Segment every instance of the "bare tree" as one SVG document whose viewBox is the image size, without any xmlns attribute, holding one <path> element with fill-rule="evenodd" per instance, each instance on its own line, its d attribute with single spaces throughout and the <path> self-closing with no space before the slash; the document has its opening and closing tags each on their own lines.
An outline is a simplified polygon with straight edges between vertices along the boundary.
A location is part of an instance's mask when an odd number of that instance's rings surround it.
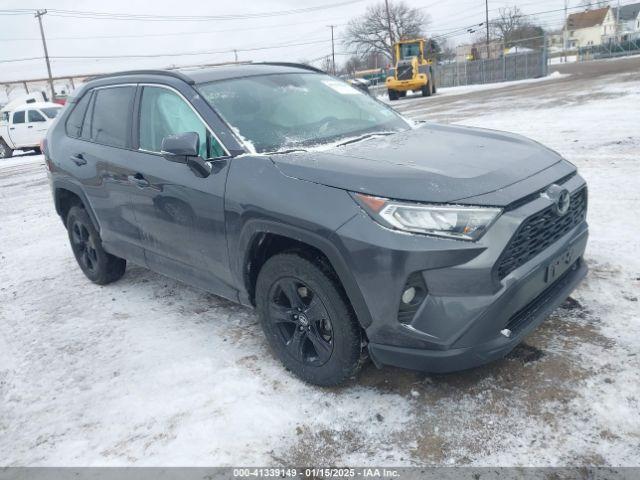
<svg viewBox="0 0 640 480">
<path fill-rule="evenodd" d="M 497 19 L 492 21 L 493 36 L 503 43 L 504 46 L 508 48 L 514 46 L 533 48 L 542 48 L 543 41 L 544 30 L 530 21 L 528 16 L 523 14 L 521 10 L 516 6 L 509 8 L 503 8 L 499 10 L 499 15 Z"/>
<path fill-rule="evenodd" d="M 391 41 L 389 35 L 387 12 L 384 1 L 368 7 L 364 15 L 350 21 L 346 33 L 345 45 L 354 50 L 356 54 L 362 57 L 374 53 L 382 53 L 389 59 L 393 58 Z M 394 40 L 424 37 L 424 30 L 429 23 L 429 17 L 419 9 L 410 7 L 402 1 L 389 2 L 389 17 Z"/>
<path fill-rule="evenodd" d="M 495 36 L 507 44 L 514 33 L 525 24 L 525 18 L 520 9 L 516 6 L 509 8 L 500 8 L 498 18 L 492 21 L 491 25 Z"/>
<path fill-rule="evenodd" d="M 584 8 L 585 10 L 589 10 L 594 9 L 603 8 L 609 5 L 609 1 L 601 0 L 582 0 L 579 5 L 579 6 Z"/>
<path fill-rule="evenodd" d="M 332 58 L 330 55 L 326 55 L 328 56 L 322 58 L 320 61 L 320 66 L 319 68 L 325 72 L 329 73 L 333 73 L 333 67 Z"/>
<path fill-rule="evenodd" d="M 357 71 L 362 69 L 364 65 L 362 60 L 357 56 L 353 54 L 345 63 L 343 69 L 344 73 L 350 76 L 354 76 Z"/>
</svg>

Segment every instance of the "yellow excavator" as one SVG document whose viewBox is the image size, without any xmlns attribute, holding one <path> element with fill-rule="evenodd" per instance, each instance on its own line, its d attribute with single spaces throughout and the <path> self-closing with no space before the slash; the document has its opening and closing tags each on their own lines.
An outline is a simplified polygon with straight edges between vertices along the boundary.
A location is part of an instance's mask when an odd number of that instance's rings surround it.
<svg viewBox="0 0 640 480">
<path fill-rule="evenodd" d="M 395 67 L 391 72 L 391 76 L 386 78 L 386 86 L 388 91 L 389 99 L 393 101 L 405 96 L 408 91 L 421 92 L 423 96 L 430 96 L 436 92 L 433 69 L 431 60 L 427 60 L 424 55 L 425 47 L 425 39 L 400 40 L 394 44 L 396 62 Z"/>
</svg>

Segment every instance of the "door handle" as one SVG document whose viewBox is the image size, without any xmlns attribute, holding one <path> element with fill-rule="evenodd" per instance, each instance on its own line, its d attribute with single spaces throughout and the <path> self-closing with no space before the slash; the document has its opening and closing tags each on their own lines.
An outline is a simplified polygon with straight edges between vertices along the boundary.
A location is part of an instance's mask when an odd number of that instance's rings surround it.
<svg viewBox="0 0 640 480">
<path fill-rule="evenodd" d="M 82 154 L 77 154 L 70 157 L 70 159 L 78 166 L 82 166 L 87 164 L 87 162 L 84 158 Z"/>
<path fill-rule="evenodd" d="M 135 183 L 138 187 L 142 188 L 149 187 L 151 183 L 147 180 L 145 178 L 141 173 L 137 173 L 133 175 L 130 175 L 127 177 L 130 182 Z"/>
</svg>

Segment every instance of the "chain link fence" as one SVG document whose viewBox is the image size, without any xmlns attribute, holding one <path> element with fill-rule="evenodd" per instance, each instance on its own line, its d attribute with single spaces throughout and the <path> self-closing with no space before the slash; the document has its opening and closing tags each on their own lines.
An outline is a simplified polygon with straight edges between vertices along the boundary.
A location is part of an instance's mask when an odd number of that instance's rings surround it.
<svg viewBox="0 0 640 480">
<path fill-rule="evenodd" d="M 481 59 L 473 61 L 460 62 L 438 65 L 435 70 L 436 86 L 441 88 L 510 81 L 541 77 L 547 75 L 547 58 L 545 50 L 538 50 L 512 54 L 493 59 Z"/>
</svg>

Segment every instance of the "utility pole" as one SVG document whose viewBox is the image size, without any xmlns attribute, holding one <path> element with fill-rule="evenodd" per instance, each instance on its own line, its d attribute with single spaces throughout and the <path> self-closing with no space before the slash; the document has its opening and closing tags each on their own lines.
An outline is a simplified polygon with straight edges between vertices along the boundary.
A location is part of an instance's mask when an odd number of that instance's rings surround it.
<svg viewBox="0 0 640 480">
<path fill-rule="evenodd" d="M 566 64 L 567 60 L 567 56 L 566 52 L 568 44 L 568 38 L 567 34 L 568 32 L 567 28 L 568 24 L 568 0 L 564 0 L 564 15 L 565 19 L 563 33 L 563 45 L 564 61 Z"/>
<path fill-rule="evenodd" d="M 394 45 L 395 41 L 391 25 L 391 21 L 390 14 L 389 4 L 388 0 L 385 0 L 386 11 L 387 17 L 388 30 L 389 34 L 391 49 L 392 64 L 395 65 L 395 52 Z"/>
<path fill-rule="evenodd" d="M 50 63 L 46 41 L 42 23 L 42 18 L 47 12 L 47 10 L 37 10 L 34 16 L 38 19 L 41 36 L 43 44 L 46 63 L 48 75 L 48 81 L 51 92 L 51 100 L 53 101 L 55 98 L 55 93 L 54 89 L 52 76 Z"/>
<path fill-rule="evenodd" d="M 489 17 L 488 0 L 485 0 L 485 9 L 486 17 L 485 21 L 486 25 L 486 49 L 487 59 L 491 58 L 490 57 L 490 42 L 489 21 Z"/>
<path fill-rule="evenodd" d="M 332 52 L 332 69 L 333 75 L 336 75 L 335 53 L 334 36 L 334 31 L 335 25 L 327 25 L 330 27 L 331 31 Z"/>
</svg>

